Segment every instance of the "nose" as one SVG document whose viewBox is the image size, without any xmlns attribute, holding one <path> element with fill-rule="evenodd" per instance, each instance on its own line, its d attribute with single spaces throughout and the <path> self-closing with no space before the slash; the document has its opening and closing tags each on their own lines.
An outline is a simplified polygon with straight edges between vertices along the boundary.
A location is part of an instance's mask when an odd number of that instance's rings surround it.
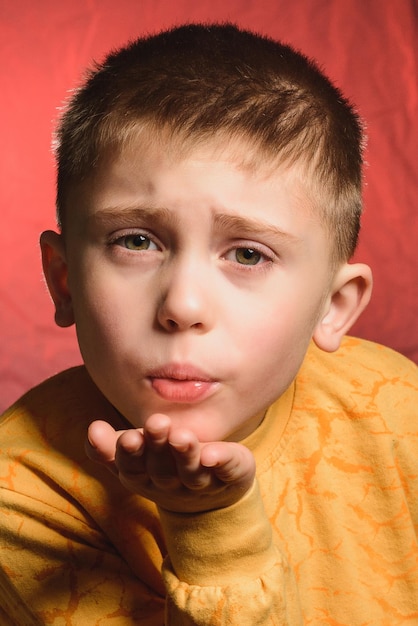
<svg viewBox="0 0 418 626">
<path fill-rule="evenodd" d="M 169 332 L 182 331 L 192 329 L 205 333 L 213 324 L 215 297 L 208 271 L 205 272 L 201 264 L 194 263 L 190 260 L 175 265 L 162 281 L 161 299 L 158 307 L 157 318 L 159 325 Z"/>
</svg>

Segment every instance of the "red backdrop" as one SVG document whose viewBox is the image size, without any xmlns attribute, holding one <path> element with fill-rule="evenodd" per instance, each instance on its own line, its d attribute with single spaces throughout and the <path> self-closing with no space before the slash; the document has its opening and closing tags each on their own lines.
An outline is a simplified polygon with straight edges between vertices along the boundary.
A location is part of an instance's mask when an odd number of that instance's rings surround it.
<svg viewBox="0 0 418 626">
<path fill-rule="evenodd" d="M 37 237 L 43 229 L 54 227 L 54 166 L 50 148 L 50 139 L 58 108 L 92 59 L 101 59 L 107 51 L 139 35 L 186 21 L 209 21 L 230 20 L 291 43 L 317 59 L 326 71 L 356 103 L 368 126 L 369 143 L 364 228 L 357 257 L 372 265 L 375 277 L 374 297 L 371 305 L 353 331 L 358 335 L 387 344 L 418 361 L 418 265 L 417 261 L 418 223 L 417 211 L 418 113 L 418 13 L 416 0 L 120 0 L 74 0 L 70 3 L 53 0 L 3 0 L 0 6 L 1 91 L 0 100 L 0 201 L 2 224 L 0 231 L 0 321 L 1 343 L 0 366 L 0 408 L 4 407 L 31 386 L 64 367 L 80 362 L 74 330 L 54 328 L 53 310 L 42 279 Z"/>
</svg>

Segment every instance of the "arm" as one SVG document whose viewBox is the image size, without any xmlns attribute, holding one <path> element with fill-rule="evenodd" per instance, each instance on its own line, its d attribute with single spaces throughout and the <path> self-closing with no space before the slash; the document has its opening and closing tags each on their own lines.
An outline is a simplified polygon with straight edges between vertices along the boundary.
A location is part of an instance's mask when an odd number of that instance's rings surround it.
<svg viewBox="0 0 418 626">
<path fill-rule="evenodd" d="M 95 523 L 68 499 L 59 504 L 53 489 L 39 494 L 33 479 L 28 485 L 32 493 L 21 493 L 0 487 L 0 624 L 18 626 L 28 626 L 67 623 L 73 626 L 125 624 L 139 623 L 143 626 L 164 626 L 164 598 L 137 576 Z M 9 622 L 2 616 L 3 610 Z"/>
<path fill-rule="evenodd" d="M 162 523 L 166 534 L 170 558 L 165 562 L 163 572 L 168 594 L 167 601 L 168 624 L 183 626 L 190 624 L 214 625 L 223 624 L 245 626 L 272 624 L 279 626 L 300 624 L 298 604 L 291 572 L 272 542 L 270 525 L 266 517 L 258 489 L 255 483 L 250 491 L 238 502 L 232 506 L 196 515 L 161 512 Z"/>
<path fill-rule="evenodd" d="M 73 626 L 86 626 L 139 623 L 143 626 L 162 626 L 164 622 L 164 589 L 160 575 L 162 556 L 165 552 L 155 507 L 148 501 L 137 498 L 132 503 L 132 496 L 106 471 L 86 460 L 82 446 L 88 422 L 80 418 L 74 419 L 74 412 L 70 410 L 68 420 L 53 407 L 53 419 L 42 415 L 47 411 L 42 407 L 37 409 L 38 421 L 18 408 L 9 412 L 0 422 L 0 623 L 27 626 L 67 623 Z M 141 532 L 141 542 L 135 542 L 128 539 Z"/>
<path fill-rule="evenodd" d="M 100 421 L 92 425 L 89 432 L 89 455 L 107 465 L 127 488 L 155 501 L 158 506 L 169 555 L 164 564 L 163 573 L 167 591 L 166 618 L 169 625 L 199 624 L 203 625 L 232 624 L 253 626 L 257 624 L 297 625 L 301 622 L 296 591 L 291 572 L 273 543 L 271 528 L 254 478 L 255 464 L 250 451 L 239 444 L 228 442 L 200 444 L 191 432 L 182 430 L 171 431 L 169 418 L 158 415 L 150 417 L 143 431 L 131 430 L 119 433 Z"/>
</svg>

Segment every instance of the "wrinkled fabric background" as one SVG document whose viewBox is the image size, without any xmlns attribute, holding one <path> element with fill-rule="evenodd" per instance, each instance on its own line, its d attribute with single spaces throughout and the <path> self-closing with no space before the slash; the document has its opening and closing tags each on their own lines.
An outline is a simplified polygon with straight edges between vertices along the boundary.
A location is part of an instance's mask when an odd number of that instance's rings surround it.
<svg viewBox="0 0 418 626">
<path fill-rule="evenodd" d="M 353 330 L 354 334 L 389 345 L 418 362 L 418 5 L 417 0 L 120 0 L 74 0 L 70 3 L 53 0 L 3 0 L 0 5 L 0 212 L 0 409 L 4 408 L 30 387 L 63 368 L 80 362 L 74 329 L 59 329 L 54 326 L 53 309 L 42 278 L 38 240 L 40 231 L 55 227 L 54 190 L 54 164 L 50 146 L 54 123 L 68 92 L 77 85 L 85 67 L 110 50 L 137 36 L 187 21 L 231 21 L 288 42 L 315 58 L 327 73 L 356 104 L 367 124 L 368 142 L 363 232 L 356 258 L 372 265 L 375 278 L 374 296 L 371 305 Z"/>
</svg>

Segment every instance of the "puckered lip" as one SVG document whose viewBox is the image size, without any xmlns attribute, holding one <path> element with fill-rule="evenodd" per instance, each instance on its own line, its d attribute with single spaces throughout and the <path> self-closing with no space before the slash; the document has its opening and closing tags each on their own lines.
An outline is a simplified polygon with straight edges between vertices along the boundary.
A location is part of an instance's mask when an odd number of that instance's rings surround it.
<svg viewBox="0 0 418 626">
<path fill-rule="evenodd" d="M 215 394 L 219 387 L 219 381 L 215 379 L 199 368 L 188 364 L 170 364 L 153 370 L 149 372 L 147 376 L 150 386 L 156 394 L 166 402 L 178 404 L 191 404 L 200 402 Z"/>
<path fill-rule="evenodd" d="M 167 379 L 175 381 L 185 381 L 208 382 L 217 382 L 217 380 L 198 367 L 188 364 L 168 364 L 152 370 L 146 375 L 150 379 Z"/>
</svg>

